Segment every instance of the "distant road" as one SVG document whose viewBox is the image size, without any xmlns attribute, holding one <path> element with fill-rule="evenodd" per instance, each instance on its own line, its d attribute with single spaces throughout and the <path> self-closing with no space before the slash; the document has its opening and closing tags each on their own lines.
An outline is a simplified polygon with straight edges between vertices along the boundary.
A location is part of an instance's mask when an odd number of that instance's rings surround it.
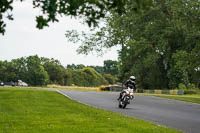
<svg viewBox="0 0 200 133">
<path fill-rule="evenodd" d="M 165 126 L 176 129 L 181 130 L 187 133 L 200 133 L 200 105 L 196 104 L 188 103 L 180 101 L 172 100 L 150 96 L 135 96 L 135 100 L 130 104 L 129 105 L 128 104 L 126 109 L 119 109 L 118 106 L 118 101 L 116 100 L 119 94 L 119 92 L 92 92 L 72 91 L 68 91 L 62 90 L 60 92 L 66 95 L 72 99 L 80 102 L 86 104 L 99 108 L 112 111 L 131 116 L 156 123 L 156 124 Z"/>
</svg>

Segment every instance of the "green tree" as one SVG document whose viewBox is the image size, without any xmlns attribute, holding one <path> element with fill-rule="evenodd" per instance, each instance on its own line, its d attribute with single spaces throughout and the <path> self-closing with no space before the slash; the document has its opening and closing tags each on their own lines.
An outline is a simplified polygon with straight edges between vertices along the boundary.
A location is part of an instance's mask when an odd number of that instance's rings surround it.
<svg viewBox="0 0 200 133">
<path fill-rule="evenodd" d="M 141 1 L 135 0 L 83 0 L 52 0 L 32 0 L 33 2 L 33 7 L 38 9 L 42 11 L 40 15 L 36 17 L 37 24 L 37 28 L 41 29 L 45 26 L 47 26 L 51 22 L 58 22 L 58 16 L 62 16 L 83 17 L 85 18 L 85 22 L 90 26 L 96 26 L 101 18 L 104 18 L 109 10 L 111 9 L 118 13 L 118 14 L 122 14 L 126 12 L 126 9 L 131 7 L 131 9 L 136 10 L 147 5 L 147 6 L 151 4 L 151 0 L 139 0 Z M 4 34 L 5 32 L 5 27 L 6 25 L 4 20 L 6 16 L 9 20 L 13 20 L 12 12 L 13 8 L 12 4 L 13 4 L 14 0 L 1 0 L 0 7 L 0 33 Z"/>
<path fill-rule="evenodd" d="M 72 75 L 72 79 L 74 84 L 80 86 L 98 86 L 104 84 L 108 84 L 108 83 L 104 78 L 102 75 L 97 72 L 92 68 L 88 67 L 85 68 L 77 70 L 73 70 L 71 71 Z"/>
<path fill-rule="evenodd" d="M 105 69 L 101 66 L 87 66 L 90 67 L 94 69 L 96 70 L 94 71 L 96 71 L 102 75 L 105 73 L 104 70 Z"/>
<path fill-rule="evenodd" d="M 14 59 L 11 61 L 13 65 L 15 73 L 16 73 L 16 79 L 17 77 L 16 81 L 19 80 L 21 80 L 27 82 L 27 74 L 28 70 L 27 69 L 27 65 L 26 58 L 22 57 L 21 58 L 15 59 Z"/>
<path fill-rule="evenodd" d="M 104 70 L 104 73 L 114 75 L 118 75 L 118 62 L 116 61 L 109 60 L 105 60 L 104 63 L 104 68 L 103 66 Z"/>
<path fill-rule="evenodd" d="M 64 74 L 64 85 L 66 85 L 71 86 L 73 83 L 72 76 L 72 72 L 70 70 L 66 70 Z"/>
<path fill-rule="evenodd" d="M 152 4 L 151 8 L 147 10 L 139 10 L 137 14 L 131 9 L 127 9 L 126 14 L 119 15 L 114 12 L 106 19 L 106 25 L 96 32 L 88 36 L 84 34 L 84 38 L 81 40 L 83 43 L 77 52 L 82 53 L 87 53 L 94 50 L 102 52 L 102 48 L 110 48 L 117 45 L 121 45 L 121 49 L 119 52 L 120 80 L 123 81 L 127 79 L 131 75 L 135 75 L 140 87 L 147 88 L 176 88 L 180 82 L 185 84 L 192 83 L 199 85 L 199 80 L 195 80 L 199 75 L 199 50 L 199 30 L 200 26 L 198 22 L 200 18 L 197 16 L 200 12 L 200 2 L 197 0 L 192 1 L 184 0 L 174 0 L 176 1 L 165 0 L 161 1 L 155 0 Z M 73 35 L 73 32 L 68 32 L 67 35 Z M 76 34 L 76 36 L 71 36 L 76 38 L 80 34 Z"/>
<path fill-rule="evenodd" d="M 50 83 L 56 83 L 61 85 L 65 85 L 64 84 L 65 69 L 64 68 L 59 61 L 52 58 L 52 59 L 45 58 L 41 58 L 44 69 L 46 70 L 49 76 Z"/>
<path fill-rule="evenodd" d="M 82 69 L 86 67 L 86 66 L 82 64 L 78 64 L 78 65 L 73 64 L 71 65 L 67 65 L 67 67 L 66 68 L 70 70 Z"/>
<path fill-rule="evenodd" d="M 13 82 L 17 81 L 17 76 L 15 72 L 15 68 L 12 62 L 4 61 L 0 61 L 0 81 L 9 82 L 13 81 Z"/>
<path fill-rule="evenodd" d="M 102 76 L 106 79 L 104 80 L 107 80 L 109 84 L 114 84 L 116 81 L 115 77 L 110 74 L 105 74 Z"/>
<path fill-rule="evenodd" d="M 37 86 L 42 86 L 47 85 L 48 81 L 49 81 L 49 77 L 47 72 L 45 70 L 41 63 L 41 62 L 40 58 L 36 55 L 34 56 L 30 56 L 26 58 L 27 66 L 27 81 L 30 85 Z"/>
<path fill-rule="evenodd" d="M 67 65 L 66 69 L 72 70 L 76 69 L 76 65 L 74 64 L 70 65 Z"/>
</svg>

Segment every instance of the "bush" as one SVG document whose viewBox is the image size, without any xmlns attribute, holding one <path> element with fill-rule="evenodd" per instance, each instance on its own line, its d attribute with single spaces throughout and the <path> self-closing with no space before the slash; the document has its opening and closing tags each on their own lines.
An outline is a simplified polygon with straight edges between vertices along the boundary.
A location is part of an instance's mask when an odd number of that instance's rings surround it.
<svg viewBox="0 0 200 133">
<path fill-rule="evenodd" d="M 200 90 L 196 89 L 194 84 L 190 83 L 187 85 L 187 87 L 182 83 L 179 84 L 179 89 L 180 89 L 184 90 L 184 94 L 200 94 Z"/>
<path fill-rule="evenodd" d="M 64 85 L 68 85 L 69 86 L 73 84 L 72 77 L 72 72 L 67 70 L 66 69 L 64 76 Z"/>
<path fill-rule="evenodd" d="M 188 89 L 196 89 L 195 85 L 191 83 L 188 84 Z"/>
<path fill-rule="evenodd" d="M 187 89 L 189 90 L 184 90 L 184 94 L 198 94 L 198 91 L 194 89 Z"/>
<path fill-rule="evenodd" d="M 109 84 L 114 84 L 115 82 L 115 77 L 114 77 L 110 74 L 104 74 L 105 81 L 106 80 L 107 80 Z"/>
<path fill-rule="evenodd" d="M 181 82 L 178 86 L 179 90 L 180 89 L 186 90 L 188 88 L 182 83 Z"/>
<path fill-rule="evenodd" d="M 136 91 L 139 93 L 144 93 L 144 90 L 140 88 Z"/>
<path fill-rule="evenodd" d="M 88 67 L 86 68 L 85 68 L 77 70 L 73 70 L 72 73 L 72 80 L 75 85 L 82 86 L 99 86 L 104 84 L 108 84 L 108 83 L 101 74 L 100 74 L 93 69 L 93 68 Z"/>
</svg>

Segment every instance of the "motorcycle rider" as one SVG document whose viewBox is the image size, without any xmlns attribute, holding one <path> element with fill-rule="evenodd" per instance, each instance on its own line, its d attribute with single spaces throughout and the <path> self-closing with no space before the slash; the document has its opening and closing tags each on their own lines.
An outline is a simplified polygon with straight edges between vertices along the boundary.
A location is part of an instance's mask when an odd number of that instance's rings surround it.
<svg viewBox="0 0 200 133">
<path fill-rule="evenodd" d="M 130 76 L 130 78 L 124 83 L 123 88 L 124 86 L 126 90 L 128 88 L 133 89 L 134 92 L 136 92 L 137 88 L 136 90 L 135 76 Z M 124 89 L 123 89 L 120 94 L 119 98 L 118 99 L 119 101 L 122 97 L 122 95 L 124 91 Z"/>
</svg>

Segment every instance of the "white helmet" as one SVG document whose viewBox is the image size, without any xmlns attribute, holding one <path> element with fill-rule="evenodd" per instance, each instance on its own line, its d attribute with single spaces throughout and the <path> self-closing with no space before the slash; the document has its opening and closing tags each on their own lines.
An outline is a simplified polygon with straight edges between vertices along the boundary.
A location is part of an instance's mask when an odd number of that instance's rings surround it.
<svg viewBox="0 0 200 133">
<path fill-rule="evenodd" d="M 135 76 L 130 76 L 130 80 L 133 81 L 135 81 Z"/>
</svg>

